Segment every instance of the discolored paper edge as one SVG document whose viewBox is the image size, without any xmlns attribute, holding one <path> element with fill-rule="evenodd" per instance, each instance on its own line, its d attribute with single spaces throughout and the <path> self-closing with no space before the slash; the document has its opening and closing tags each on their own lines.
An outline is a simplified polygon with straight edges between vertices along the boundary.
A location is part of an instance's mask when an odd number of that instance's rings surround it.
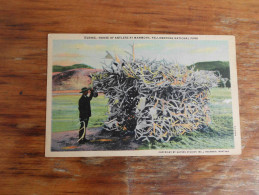
<svg viewBox="0 0 259 195">
<path fill-rule="evenodd" d="M 77 157 L 120 156 L 186 156 L 209 155 L 237 155 L 241 154 L 241 143 L 239 111 L 238 88 L 237 80 L 236 57 L 235 37 L 228 35 L 163 35 L 141 34 L 48 34 L 48 57 L 47 80 L 47 99 L 46 124 L 45 157 Z M 51 137 L 52 101 L 52 60 L 53 40 L 76 40 L 95 39 L 97 40 L 101 37 L 117 37 L 117 40 L 125 39 L 130 40 L 143 40 L 147 39 L 152 40 L 160 40 L 158 39 L 165 40 L 224 40 L 228 41 L 229 49 L 229 57 L 230 73 L 231 85 L 232 107 L 233 122 L 234 140 L 234 149 L 190 149 L 186 150 L 182 149 L 178 149 L 154 150 L 138 150 L 104 151 L 63 151 L 61 152 L 51 151 Z"/>
</svg>

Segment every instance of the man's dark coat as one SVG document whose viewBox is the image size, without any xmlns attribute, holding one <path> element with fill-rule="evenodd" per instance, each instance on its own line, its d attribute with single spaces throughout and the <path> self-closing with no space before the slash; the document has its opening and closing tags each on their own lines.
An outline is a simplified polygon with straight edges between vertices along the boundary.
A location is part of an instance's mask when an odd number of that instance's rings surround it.
<svg viewBox="0 0 259 195">
<path fill-rule="evenodd" d="M 93 91 L 91 91 L 91 93 L 89 97 L 87 96 L 82 95 L 80 99 L 79 100 L 79 108 L 78 106 L 79 112 L 79 116 L 80 120 L 83 120 L 87 118 L 91 117 L 91 109 L 90 102 L 93 96 Z"/>
</svg>

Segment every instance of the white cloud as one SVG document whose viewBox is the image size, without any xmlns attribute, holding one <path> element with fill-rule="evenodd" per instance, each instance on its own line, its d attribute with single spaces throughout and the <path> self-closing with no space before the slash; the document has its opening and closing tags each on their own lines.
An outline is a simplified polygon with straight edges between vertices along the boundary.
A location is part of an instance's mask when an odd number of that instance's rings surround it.
<svg viewBox="0 0 259 195">
<path fill-rule="evenodd" d="M 148 43 L 138 43 L 134 44 L 134 47 L 137 48 L 146 48 L 154 46 L 154 44 Z"/>
<path fill-rule="evenodd" d="M 214 47 L 208 47 L 206 48 L 200 48 L 192 50 L 191 53 L 212 53 L 218 49 Z"/>
<path fill-rule="evenodd" d="M 85 56 L 77 54 L 71 53 L 59 53 L 55 55 L 54 56 L 54 57 L 61 58 L 67 58 L 74 57 L 72 58 L 78 57 L 76 58 L 81 57 L 85 57 Z"/>
<path fill-rule="evenodd" d="M 77 44 L 71 45 L 72 50 L 73 49 L 88 50 L 92 50 L 101 51 L 105 50 L 106 46 L 107 45 L 99 45 L 101 44 L 97 45 L 99 44 L 91 45 L 83 43 L 79 43 Z"/>
<path fill-rule="evenodd" d="M 166 48 L 193 48 L 194 46 L 190 44 L 183 43 L 171 42 L 172 43 L 168 43 L 164 46 L 166 46 Z"/>
</svg>

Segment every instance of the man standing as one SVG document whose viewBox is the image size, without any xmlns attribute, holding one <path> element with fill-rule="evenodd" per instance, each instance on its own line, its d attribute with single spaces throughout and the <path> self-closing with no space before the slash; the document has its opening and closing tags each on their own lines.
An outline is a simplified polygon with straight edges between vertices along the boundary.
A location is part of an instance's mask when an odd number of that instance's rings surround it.
<svg viewBox="0 0 259 195">
<path fill-rule="evenodd" d="M 82 88 L 80 93 L 83 93 L 80 99 L 79 100 L 79 104 L 78 102 L 79 108 L 78 106 L 79 112 L 79 116 L 81 125 L 79 131 L 79 141 L 78 139 L 79 144 L 86 142 L 85 133 L 86 135 L 86 128 L 88 124 L 89 118 L 90 116 L 91 118 L 91 107 L 90 102 L 94 94 L 93 90 L 92 88 L 88 88 L 84 87 L 85 88 Z"/>
</svg>

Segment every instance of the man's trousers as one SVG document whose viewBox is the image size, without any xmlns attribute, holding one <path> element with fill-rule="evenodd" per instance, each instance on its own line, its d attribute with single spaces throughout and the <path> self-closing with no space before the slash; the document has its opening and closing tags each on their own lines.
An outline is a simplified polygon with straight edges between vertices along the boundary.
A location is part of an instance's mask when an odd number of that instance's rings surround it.
<svg viewBox="0 0 259 195">
<path fill-rule="evenodd" d="M 80 119 L 80 126 L 79 135 L 79 139 L 84 141 L 85 140 L 87 139 L 85 137 L 86 133 L 86 129 L 88 125 L 89 117 L 87 117 L 83 119 Z"/>
</svg>

